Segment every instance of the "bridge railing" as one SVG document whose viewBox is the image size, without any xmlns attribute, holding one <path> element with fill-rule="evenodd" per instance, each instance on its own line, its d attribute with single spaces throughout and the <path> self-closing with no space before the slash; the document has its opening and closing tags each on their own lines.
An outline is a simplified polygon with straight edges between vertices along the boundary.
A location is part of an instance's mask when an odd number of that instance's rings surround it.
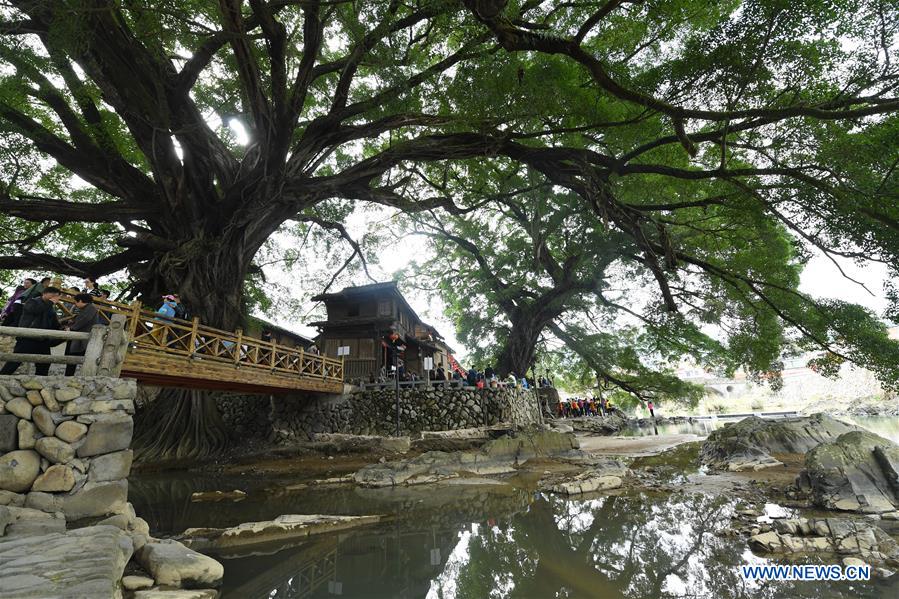
<svg viewBox="0 0 899 599">
<path fill-rule="evenodd" d="M 119 376 L 128 344 L 124 317 L 120 315 L 112 315 L 105 325 L 95 324 L 89 332 L 81 332 L 0 326 L 0 335 L 7 335 L 22 339 L 49 339 L 64 342 L 78 340 L 87 341 L 84 355 L 23 354 L 19 353 L 0 353 L 0 362 L 48 363 L 53 364 L 82 365 L 81 374 L 85 376 Z"/>
<path fill-rule="evenodd" d="M 264 369 L 269 371 L 329 381 L 342 382 L 344 377 L 344 361 L 306 352 L 301 348 L 287 347 L 245 335 L 239 330 L 231 332 L 200 324 L 198 317 L 190 321 L 163 317 L 153 311 L 145 310 L 139 302 L 127 304 L 99 299 L 95 299 L 100 321 L 108 322 L 118 315 L 123 316 L 133 350 L 140 352 L 151 352 L 230 365 L 237 368 L 244 367 Z M 64 293 L 64 301 L 59 304 L 66 317 L 73 316 L 73 297 Z"/>
</svg>

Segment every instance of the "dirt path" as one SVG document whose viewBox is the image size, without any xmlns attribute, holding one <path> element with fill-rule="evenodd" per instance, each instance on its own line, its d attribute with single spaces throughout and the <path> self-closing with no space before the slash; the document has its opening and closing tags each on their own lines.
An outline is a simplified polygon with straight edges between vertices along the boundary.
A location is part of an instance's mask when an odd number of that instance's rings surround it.
<svg viewBox="0 0 899 599">
<path fill-rule="evenodd" d="M 655 455 L 684 443 L 702 441 L 705 437 L 692 434 L 668 434 L 666 435 L 633 437 L 613 436 L 578 436 L 581 450 L 600 455 L 614 455 L 638 457 Z"/>
</svg>

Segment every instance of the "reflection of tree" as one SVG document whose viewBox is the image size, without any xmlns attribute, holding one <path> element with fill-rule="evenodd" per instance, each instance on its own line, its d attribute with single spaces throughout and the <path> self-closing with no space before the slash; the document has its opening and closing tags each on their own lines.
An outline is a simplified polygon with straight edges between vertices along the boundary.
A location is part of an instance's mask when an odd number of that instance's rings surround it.
<svg viewBox="0 0 899 599">
<path fill-rule="evenodd" d="M 744 562 L 745 542 L 716 534 L 730 526 L 728 499 L 698 494 L 677 494 L 665 497 L 636 494 L 574 502 L 555 497 L 537 499 L 528 511 L 515 516 L 508 527 L 488 529 L 470 539 L 468 563 L 459 570 L 456 596 L 462 598 L 489 597 L 529 598 L 536 597 L 632 597 L 636 598 L 699 597 L 731 598 L 824 597 L 827 583 L 796 585 L 791 583 L 751 584 L 742 580 L 738 566 Z"/>
<path fill-rule="evenodd" d="M 608 497 L 601 500 L 574 503 L 559 498 L 537 499 L 528 512 L 516 516 L 508 530 L 492 529 L 471 541 L 469 565 L 459 575 L 459 597 L 485 597 L 504 587 L 498 596 L 519 597 L 662 597 L 667 577 L 673 574 L 685 580 L 700 576 L 708 582 L 709 576 L 704 571 L 706 558 L 714 545 L 711 534 L 728 522 L 722 513 L 722 502 L 700 495 L 687 496 L 678 501 L 662 501 L 641 495 L 634 497 Z"/>
</svg>

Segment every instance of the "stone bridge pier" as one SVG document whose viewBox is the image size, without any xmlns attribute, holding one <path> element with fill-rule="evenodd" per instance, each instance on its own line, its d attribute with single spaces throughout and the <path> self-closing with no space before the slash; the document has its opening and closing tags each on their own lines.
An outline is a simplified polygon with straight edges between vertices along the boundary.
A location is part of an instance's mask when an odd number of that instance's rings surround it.
<svg viewBox="0 0 899 599">
<path fill-rule="evenodd" d="M 128 500 L 128 477 L 132 463 L 133 416 L 137 391 L 135 380 L 101 376 L 64 377 L 24 375 L 0 377 L 0 598 L 107 597 L 164 598 L 178 587 L 201 588 L 219 585 L 223 567 L 216 561 L 188 549 L 179 543 L 153 540 L 147 522 L 137 516 Z M 132 558 L 145 575 L 123 577 L 124 568 Z M 217 593 L 211 589 L 197 597 L 215 597 Z"/>
</svg>

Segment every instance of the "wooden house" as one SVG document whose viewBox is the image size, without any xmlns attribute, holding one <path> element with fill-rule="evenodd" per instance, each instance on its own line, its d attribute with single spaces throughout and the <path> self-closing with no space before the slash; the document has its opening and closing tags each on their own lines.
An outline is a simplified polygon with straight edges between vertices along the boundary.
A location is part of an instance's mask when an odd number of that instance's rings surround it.
<svg viewBox="0 0 899 599">
<path fill-rule="evenodd" d="M 243 332 L 249 336 L 261 339 L 267 337 L 272 341 L 279 345 L 290 347 L 302 348 L 308 351 L 314 344 L 313 340 L 305 336 L 299 334 L 256 317 L 251 316 L 247 318 L 246 327 Z M 268 335 L 264 334 L 268 331 Z"/>
<path fill-rule="evenodd" d="M 436 329 L 421 320 L 399 291 L 394 281 L 346 288 L 339 292 L 323 294 L 313 297 L 313 301 L 324 302 L 327 312 L 327 320 L 310 323 L 321 331 L 317 342 L 324 356 L 339 357 L 339 348 L 346 348 L 344 373 L 348 381 L 377 379 L 381 372 L 390 373 L 394 360 L 408 372 L 424 377 L 424 358 L 433 357 L 434 369 L 440 366 L 448 368 L 451 349 Z"/>
</svg>

